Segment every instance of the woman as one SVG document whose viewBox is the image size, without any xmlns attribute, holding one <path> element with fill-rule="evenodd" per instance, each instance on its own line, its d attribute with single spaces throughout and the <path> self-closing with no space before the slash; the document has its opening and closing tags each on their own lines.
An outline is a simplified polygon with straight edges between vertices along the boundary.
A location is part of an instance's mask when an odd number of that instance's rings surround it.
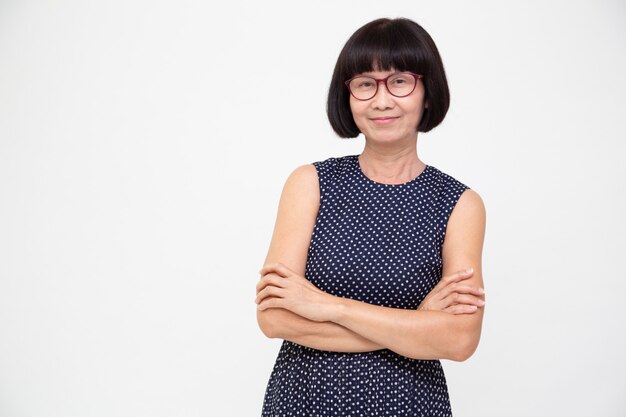
<svg viewBox="0 0 626 417">
<path fill-rule="evenodd" d="M 417 152 L 417 132 L 427 132 L 442 122 L 449 107 L 449 93 L 443 65 L 434 41 L 422 27 L 408 19 L 378 19 L 358 29 L 344 46 L 337 61 L 329 90 L 327 111 L 331 125 L 340 137 L 349 138 L 364 134 L 366 144 L 361 154 L 330 158 L 296 168 L 284 185 L 269 251 L 256 288 L 257 318 L 260 327 L 267 337 L 284 339 L 265 392 L 262 416 L 312 415 L 317 416 L 452 416 L 447 387 L 440 359 L 464 361 L 474 353 L 479 341 L 484 311 L 484 297 L 481 262 L 485 225 L 485 208 L 479 195 L 463 183 L 419 159 Z"/>
</svg>

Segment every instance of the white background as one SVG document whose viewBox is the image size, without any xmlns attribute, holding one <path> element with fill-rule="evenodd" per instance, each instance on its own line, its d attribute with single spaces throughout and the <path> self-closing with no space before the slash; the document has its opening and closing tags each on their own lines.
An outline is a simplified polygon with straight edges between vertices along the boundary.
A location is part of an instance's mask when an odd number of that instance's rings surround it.
<svg viewBox="0 0 626 417">
<path fill-rule="evenodd" d="M 419 158 L 466 183 L 483 197 L 488 212 L 483 264 L 487 302 L 481 344 L 466 362 L 443 361 L 454 417 L 493 416 L 626 416 L 625 307 L 626 166 L 624 162 L 626 131 L 626 4 L 622 1 L 462 1 L 229 2 L 216 6 L 206 1 L 4 1 L 0 3 L 0 417 L 68 416 L 259 416 L 265 388 L 282 340 L 265 338 L 256 324 L 255 284 L 267 251 L 282 185 L 295 167 L 333 156 L 361 153 L 364 139 L 342 140 L 333 134 L 325 115 L 326 92 L 337 56 L 347 38 L 360 26 L 375 18 L 405 16 L 421 24 L 434 38 L 444 61 L 451 91 L 451 109 L 442 125 L 418 138 Z"/>
</svg>

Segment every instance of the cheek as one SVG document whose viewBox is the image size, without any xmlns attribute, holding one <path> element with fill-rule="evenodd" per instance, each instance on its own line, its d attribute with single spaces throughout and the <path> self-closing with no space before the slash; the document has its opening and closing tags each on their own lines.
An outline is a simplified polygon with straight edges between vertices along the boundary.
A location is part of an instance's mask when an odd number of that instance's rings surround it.
<svg viewBox="0 0 626 417">
<path fill-rule="evenodd" d="M 368 104 L 365 102 L 357 101 L 356 99 L 352 98 L 350 100 L 350 111 L 352 112 L 352 116 L 355 120 L 358 118 L 364 118 L 367 112 L 367 108 Z"/>
<path fill-rule="evenodd" d="M 350 108 L 352 116 L 356 123 L 360 123 L 363 119 L 365 116 L 364 110 L 361 105 L 359 107 L 359 103 L 355 103 L 351 100 L 350 104 Z"/>
<path fill-rule="evenodd" d="M 413 103 L 405 109 L 405 110 L 408 115 L 409 113 L 411 118 L 418 118 L 422 117 L 419 115 L 423 114 L 423 104 L 420 102 L 415 102 L 417 103 Z"/>
</svg>

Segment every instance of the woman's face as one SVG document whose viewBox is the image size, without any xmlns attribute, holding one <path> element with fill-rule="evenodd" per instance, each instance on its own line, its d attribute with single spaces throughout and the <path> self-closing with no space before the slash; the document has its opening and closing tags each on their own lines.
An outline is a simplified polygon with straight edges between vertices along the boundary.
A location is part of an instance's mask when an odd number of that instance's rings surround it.
<svg viewBox="0 0 626 417">
<path fill-rule="evenodd" d="M 422 115 L 424 104 L 424 86 L 420 78 L 411 94 L 405 97 L 396 97 L 390 94 L 383 82 L 380 82 L 375 97 L 365 101 L 359 101 L 350 94 L 350 106 L 354 120 L 357 126 L 367 139 L 382 143 L 401 141 L 409 141 L 416 137 L 417 128 Z M 364 75 L 379 79 L 384 78 L 398 71 L 393 69 L 389 71 L 377 71 L 367 72 L 357 75 Z"/>
</svg>

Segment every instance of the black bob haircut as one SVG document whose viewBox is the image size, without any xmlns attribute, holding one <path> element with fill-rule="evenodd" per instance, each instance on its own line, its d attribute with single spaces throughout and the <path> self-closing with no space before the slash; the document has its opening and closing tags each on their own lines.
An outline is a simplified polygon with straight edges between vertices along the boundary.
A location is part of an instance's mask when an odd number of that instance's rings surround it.
<svg viewBox="0 0 626 417">
<path fill-rule="evenodd" d="M 404 18 L 389 19 L 381 18 L 368 23 L 357 30 L 347 41 L 339 55 L 333 74 L 329 90 L 326 111 L 333 130 L 342 138 L 355 138 L 361 133 L 355 123 L 350 107 L 350 96 L 345 81 L 360 73 L 378 70 L 387 71 L 393 69 L 400 71 L 410 71 L 424 76 L 422 80 L 425 88 L 424 102 L 428 104 L 415 131 L 428 132 L 442 122 L 449 108 L 450 96 L 445 70 L 437 48 L 430 35 L 417 22 Z"/>
</svg>

